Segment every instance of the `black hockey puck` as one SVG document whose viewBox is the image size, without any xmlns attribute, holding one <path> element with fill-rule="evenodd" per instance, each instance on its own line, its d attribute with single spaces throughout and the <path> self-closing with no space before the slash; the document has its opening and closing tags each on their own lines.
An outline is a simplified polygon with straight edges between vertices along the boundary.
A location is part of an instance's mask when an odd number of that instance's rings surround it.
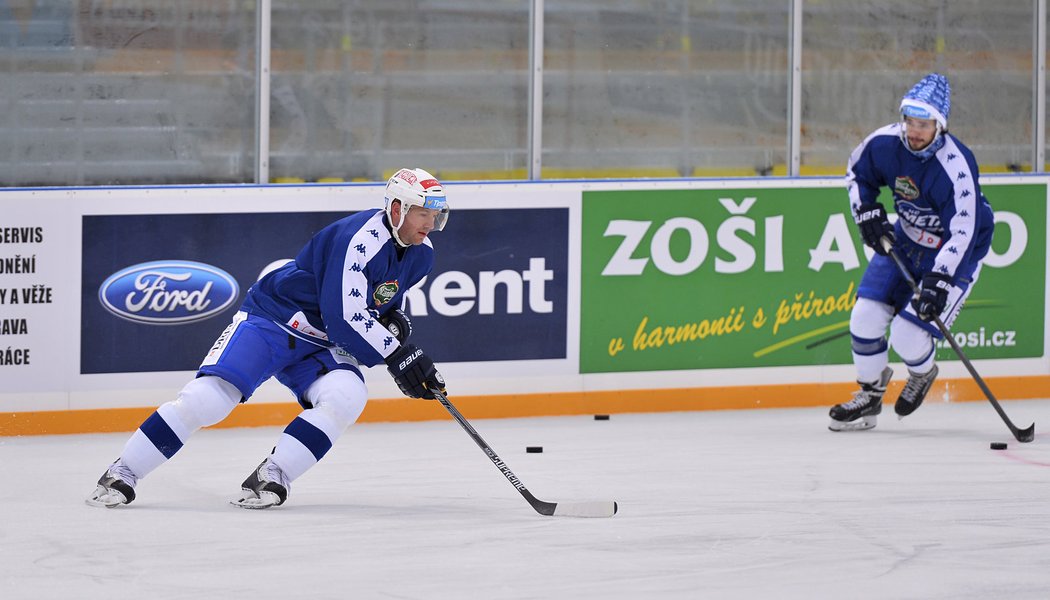
<svg viewBox="0 0 1050 600">
<path fill-rule="evenodd" d="M 1004 450 L 1008 448 L 1007 443 L 1001 442 L 993 442 L 990 444 L 990 448 L 994 450 Z"/>
<path fill-rule="evenodd" d="M 529 453 L 541 453 L 544 451 L 543 450 L 542 446 L 527 446 L 526 448 L 526 452 Z"/>
<path fill-rule="evenodd" d="M 606 414 L 598 414 L 594 415 L 594 420 L 601 421 L 606 421 L 610 419 L 610 416 Z"/>
</svg>

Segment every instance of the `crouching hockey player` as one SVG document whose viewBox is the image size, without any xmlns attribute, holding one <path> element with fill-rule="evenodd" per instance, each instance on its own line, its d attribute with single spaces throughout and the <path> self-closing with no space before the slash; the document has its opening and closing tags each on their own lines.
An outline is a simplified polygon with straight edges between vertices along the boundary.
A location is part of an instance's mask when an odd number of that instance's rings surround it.
<svg viewBox="0 0 1050 600">
<path fill-rule="evenodd" d="M 894 406 L 898 417 L 908 416 L 920 406 L 939 372 L 934 360 L 936 340 L 943 336 L 932 321 L 938 316 L 950 328 L 976 281 L 992 240 L 993 213 L 980 189 L 978 167 L 972 152 L 948 131 L 950 88 L 947 78 L 934 72 L 921 80 L 901 99 L 899 122 L 882 127 L 868 136 L 850 155 L 846 180 L 852 213 L 865 243 L 876 251 L 862 277 L 850 322 L 853 358 L 860 387 L 851 400 L 830 408 L 831 431 L 872 429 L 882 408 L 882 398 L 893 373 L 888 366 L 888 351 L 891 346 L 908 368 L 908 379 Z M 920 286 L 916 296 L 880 241 L 887 237 Z M 890 188 L 898 218 L 891 226 L 885 208 L 877 201 L 880 187 Z"/>
<path fill-rule="evenodd" d="M 432 360 L 416 346 L 406 342 L 412 326 L 401 309 L 405 292 L 429 274 L 434 264 L 434 251 L 428 233 L 442 230 L 450 214 L 443 186 L 423 169 L 401 169 L 390 178 L 385 189 L 385 208 L 365 211 L 340 219 L 317 233 L 291 262 L 267 274 L 248 290 L 244 304 L 203 360 L 196 377 L 183 388 L 176 399 L 160 406 L 131 436 L 118 459 L 104 472 L 86 503 L 96 506 L 114 507 L 134 501 L 136 483 L 173 456 L 197 429 L 220 422 L 241 402 L 248 400 L 257 387 L 273 375 L 293 392 L 304 409 L 284 430 L 271 454 L 243 481 L 241 497 L 231 503 L 244 508 L 266 508 L 286 502 L 291 483 L 319 461 L 361 413 L 368 397 L 360 367 L 385 363 L 402 392 L 413 398 L 434 398 L 430 390 L 446 388 Z"/>
</svg>

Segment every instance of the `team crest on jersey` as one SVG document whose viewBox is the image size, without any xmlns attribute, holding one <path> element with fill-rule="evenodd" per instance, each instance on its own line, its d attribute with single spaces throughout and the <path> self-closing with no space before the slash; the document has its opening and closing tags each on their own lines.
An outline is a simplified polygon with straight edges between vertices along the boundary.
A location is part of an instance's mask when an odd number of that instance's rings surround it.
<svg viewBox="0 0 1050 600">
<path fill-rule="evenodd" d="M 376 286 L 373 296 L 376 306 L 381 306 L 389 301 L 397 294 L 399 287 L 398 280 L 391 280 Z"/>
<path fill-rule="evenodd" d="M 919 188 L 911 178 L 907 176 L 898 176 L 895 180 L 894 192 L 898 195 L 907 200 L 914 200 L 918 199 L 920 195 Z"/>
</svg>

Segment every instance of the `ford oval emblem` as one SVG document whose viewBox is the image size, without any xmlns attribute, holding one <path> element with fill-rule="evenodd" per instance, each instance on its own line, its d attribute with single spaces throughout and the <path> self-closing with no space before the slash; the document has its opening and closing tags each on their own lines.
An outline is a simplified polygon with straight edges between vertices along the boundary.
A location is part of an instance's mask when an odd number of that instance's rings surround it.
<svg viewBox="0 0 1050 600">
<path fill-rule="evenodd" d="M 160 325 L 189 323 L 214 316 L 230 306 L 239 297 L 239 286 L 233 277 L 217 267 L 192 261 L 166 260 L 138 264 L 122 269 L 105 280 L 99 290 L 100 303 L 109 311 L 122 319 Z"/>
</svg>

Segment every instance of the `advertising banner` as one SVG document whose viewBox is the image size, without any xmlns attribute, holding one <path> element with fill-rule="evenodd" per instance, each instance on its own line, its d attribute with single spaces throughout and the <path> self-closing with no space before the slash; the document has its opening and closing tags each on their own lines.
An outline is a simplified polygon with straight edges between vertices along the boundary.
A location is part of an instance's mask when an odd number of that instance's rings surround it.
<svg viewBox="0 0 1050 600">
<path fill-rule="evenodd" d="M 852 222 L 842 188 L 796 188 L 583 191 L 582 228 L 580 368 L 582 373 L 838 364 L 851 363 L 848 323 L 858 284 L 869 259 Z M 965 340 L 971 358 L 1042 357 L 1046 246 L 1046 185 L 988 185 L 984 190 L 996 212 L 995 242 L 974 292 L 954 327 L 957 339 Z M 950 347 L 938 350 L 939 359 L 954 359 Z"/>
<path fill-rule="evenodd" d="M 42 329 L 45 323 L 55 320 L 52 307 L 56 300 L 57 282 L 61 280 L 58 267 L 62 261 L 48 253 L 44 243 L 50 242 L 55 230 L 44 225 L 45 220 L 21 222 L 8 216 L 5 224 L 0 227 L 0 343 L 0 367 L 7 367 L 3 372 L 28 371 L 34 363 L 43 366 L 50 357 L 30 344 L 30 332 Z"/>
<path fill-rule="evenodd" d="M 534 208 L 530 209 L 464 210 L 454 211 L 445 230 L 434 235 L 436 254 L 434 271 L 419 287 L 407 293 L 409 313 L 415 325 L 413 340 L 437 361 L 456 362 L 508 360 L 565 359 L 567 352 L 567 337 L 569 208 Z"/>
<path fill-rule="evenodd" d="M 309 237 L 331 222 L 347 214 L 336 212 L 310 212 L 306 213 L 168 214 L 84 216 L 82 221 L 81 374 L 196 370 L 203 357 L 238 309 L 246 291 L 271 262 L 294 257 Z"/>
<path fill-rule="evenodd" d="M 74 281 L 75 273 L 67 242 L 71 234 L 68 220 L 33 205 L 35 198 L 30 202 L 4 204 L 0 219 L 0 393 L 18 393 L 64 382 L 64 367 L 75 350 L 69 342 L 71 324 L 67 309 L 75 304 L 78 289 L 69 282 Z"/>
<path fill-rule="evenodd" d="M 268 266 L 293 258 L 313 234 L 346 212 L 271 213 L 84 216 L 81 306 L 81 374 L 194 370 L 238 308 L 246 291 Z M 566 355 L 568 208 L 539 209 L 461 210 L 453 214 L 454 225 L 432 236 L 437 252 L 434 272 L 409 295 L 409 312 L 415 324 L 413 340 L 437 361 L 469 361 L 562 358 Z"/>
<path fill-rule="evenodd" d="M 859 280 L 870 258 L 850 218 L 841 182 L 829 179 L 456 183 L 450 225 L 431 237 L 437 253 L 434 272 L 405 296 L 414 327 L 413 340 L 438 362 L 458 395 L 478 396 L 529 393 L 611 393 L 631 389 L 681 390 L 695 387 L 837 383 L 853 379 L 848 324 Z M 382 184 L 347 184 L 330 186 L 210 186 L 92 189 L 0 190 L 4 210 L 0 233 L 0 411 L 16 423 L 23 413 L 142 407 L 170 399 L 197 367 L 263 271 L 293 258 L 314 233 L 348 213 L 374 208 Z M 981 181 L 996 214 L 995 238 L 974 291 L 951 331 L 985 378 L 1013 378 L 1013 397 L 1042 397 L 1046 374 L 1047 176 L 1001 176 Z M 381 365 L 368 383 L 379 399 L 400 397 Z M 946 378 L 966 377 L 951 348 L 942 343 L 937 351 Z M 257 401 L 286 401 L 286 391 L 272 385 Z M 723 377 L 722 369 L 742 369 L 740 381 Z"/>
</svg>

